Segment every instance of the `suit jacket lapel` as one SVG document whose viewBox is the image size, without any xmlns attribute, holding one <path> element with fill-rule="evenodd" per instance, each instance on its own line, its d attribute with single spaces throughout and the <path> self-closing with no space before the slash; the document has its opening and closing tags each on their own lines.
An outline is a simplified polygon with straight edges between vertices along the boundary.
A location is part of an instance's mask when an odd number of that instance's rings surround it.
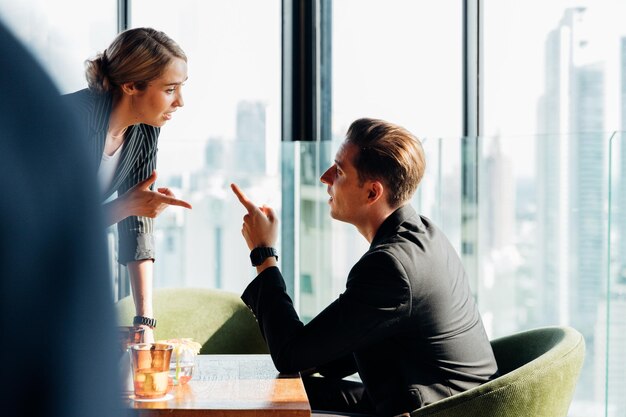
<svg viewBox="0 0 626 417">
<path fill-rule="evenodd" d="M 142 144 L 145 140 L 141 125 L 134 125 L 129 127 L 127 134 L 128 136 L 125 141 L 120 158 L 120 162 L 116 170 L 116 172 L 107 193 L 109 195 L 120 187 L 124 181 L 132 171 L 133 167 L 137 160 L 142 148 Z"/>
<path fill-rule="evenodd" d="M 99 167 L 104 149 L 109 120 L 112 109 L 112 95 L 108 93 L 97 93 L 89 90 L 89 94 L 92 94 L 93 107 L 89 114 L 87 124 L 89 131 L 89 136 L 91 140 L 91 145 L 96 169 Z"/>
</svg>

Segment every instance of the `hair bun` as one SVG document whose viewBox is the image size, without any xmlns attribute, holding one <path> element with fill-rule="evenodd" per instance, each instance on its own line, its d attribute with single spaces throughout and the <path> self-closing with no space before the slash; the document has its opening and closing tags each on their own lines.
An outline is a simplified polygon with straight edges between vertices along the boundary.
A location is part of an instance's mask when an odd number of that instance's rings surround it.
<svg viewBox="0 0 626 417">
<path fill-rule="evenodd" d="M 93 59 L 85 61 L 85 74 L 89 88 L 98 91 L 105 92 L 111 90 L 111 85 L 108 76 L 107 65 L 108 67 L 108 61 L 106 57 L 106 50 L 104 53 L 100 54 Z"/>
</svg>

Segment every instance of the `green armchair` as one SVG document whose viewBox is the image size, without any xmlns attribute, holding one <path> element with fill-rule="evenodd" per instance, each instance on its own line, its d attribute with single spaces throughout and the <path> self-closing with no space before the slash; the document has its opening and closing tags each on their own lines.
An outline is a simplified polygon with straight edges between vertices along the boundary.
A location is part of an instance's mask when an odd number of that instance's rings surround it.
<svg viewBox="0 0 626 417">
<path fill-rule="evenodd" d="M 491 341 L 501 376 L 478 387 L 426 406 L 411 413 L 411 417 L 562 417 L 566 417 L 584 358 L 585 344 L 582 334 L 570 327 L 545 327 L 515 334 Z"/>
<path fill-rule="evenodd" d="M 201 354 L 241 354 L 268 353 L 268 349 L 253 315 L 237 294 L 219 290 L 188 288 L 183 289 L 158 289 L 154 291 L 153 302 L 157 324 L 155 335 L 155 340 L 189 337 L 198 342 L 202 345 Z M 134 314 L 134 305 L 132 297 L 126 297 L 117 303 L 116 307 L 119 325 L 131 325 Z"/>
</svg>

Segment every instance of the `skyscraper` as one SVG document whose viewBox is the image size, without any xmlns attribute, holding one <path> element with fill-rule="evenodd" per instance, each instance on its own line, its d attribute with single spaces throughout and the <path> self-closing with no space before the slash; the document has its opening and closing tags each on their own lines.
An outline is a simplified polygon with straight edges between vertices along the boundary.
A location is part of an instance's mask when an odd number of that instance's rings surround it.
<svg viewBox="0 0 626 417">
<path fill-rule="evenodd" d="M 543 305 L 548 322 L 573 325 L 585 336 L 589 356 L 594 356 L 594 328 L 597 318 L 597 306 L 601 298 L 606 275 L 606 252 L 605 248 L 606 224 L 603 204 L 608 196 L 604 172 L 606 161 L 604 123 L 604 73 L 603 64 L 589 59 L 589 48 L 593 47 L 585 27 L 585 7 L 567 8 L 558 26 L 548 35 L 546 43 L 546 82 L 544 94 L 540 101 L 540 130 L 547 134 L 538 138 L 538 172 L 540 184 L 538 197 L 539 229 L 539 271 L 545 295 Z M 579 384 L 582 397 L 593 392 L 593 361 L 586 361 Z"/>
<path fill-rule="evenodd" d="M 241 101 L 237 104 L 236 127 L 236 139 L 234 162 L 237 167 L 248 174 L 266 174 L 266 108 L 264 103 L 257 101 Z"/>
</svg>

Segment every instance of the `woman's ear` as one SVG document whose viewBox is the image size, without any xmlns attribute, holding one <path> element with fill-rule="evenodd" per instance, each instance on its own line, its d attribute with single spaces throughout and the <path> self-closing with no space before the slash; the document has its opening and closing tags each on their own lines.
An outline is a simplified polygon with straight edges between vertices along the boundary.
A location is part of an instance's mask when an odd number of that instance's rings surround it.
<svg viewBox="0 0 626 417">
<path fill-rule="evenodd" d="M 123 93 L 128 95 L 132 95 L 136 94 L 138 90 L 137 89 L 134 82 L 128 82 L 121 85 L 121 89 Z"/>
</svg>

